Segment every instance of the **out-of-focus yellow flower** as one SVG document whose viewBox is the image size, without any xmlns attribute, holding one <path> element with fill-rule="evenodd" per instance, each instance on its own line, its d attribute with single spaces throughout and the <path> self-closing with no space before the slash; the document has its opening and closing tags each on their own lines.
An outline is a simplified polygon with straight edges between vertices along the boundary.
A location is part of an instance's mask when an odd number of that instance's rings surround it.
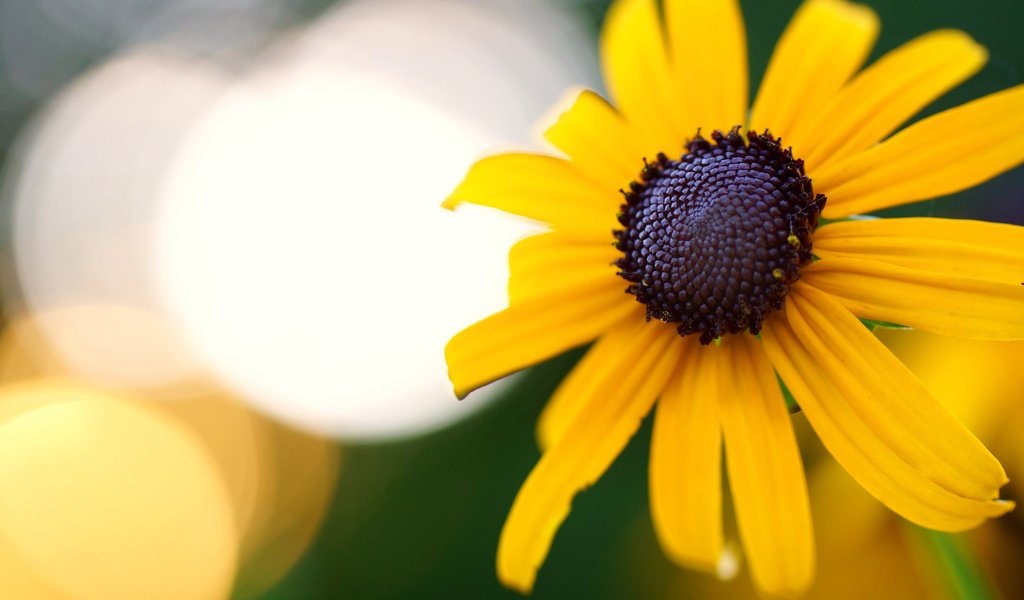
<svg viewBox="0 0 1024 600">
<path fill-rule="evenodd" d="M 1024 378 L 1024 343 L 963 340 L 921 331 L 879 330 L 879 336 L 904 362 L 951 412 L 964 422 L 994 453 L 1005 467 L 1011 484 L 1007 489 L 1009 499 L 1020 502 L 1024 471 Z M 1002 598 L 1024 597 L 1024 580 L 1020 579 L 1019 566 L 1024 560 L 1024 516 L 1017 512 L 1006 519 L 990 523 L 972 532 L 969 541 L 976 551 L 983 568 Z M 873 504 L 874 521 L 886 523 L 887 530 L 899 532 L 890 537 L 893 544 L 903 546 L 902 557 L 894 556 L 893 562 L 904 565 L 917 564 L 916 574 L 904 573 L 893 578 L 914 579 L 928 586 L 927 593 L 918 597 L 942 598 L 941 582 L 936 580 L 934 567 L 924 564 L 920 545 L 908 544 L 905 528 L 891 517 L 883 518 L 880 505 Z M 837 513 L 849 498 L 837 488 L 832 494 L 833 511 Z M 837 574 L 845 566 L 839 562 L 831 578 L 842 579 L 848 588 L 858 587 L 853 577 L 841 577 Z M 869 555 L 877 551 L 877 546 L 860 546 L 860 555 Z"/>
<path fill-rule="evenodd" d="M 528 592 L 576 493 L 600 478 L 660 396 L 650 459 L 651 510 L 663 548 L 678 563 L 715 570 L 723 549 L 720 456 L 723 443 L 741 537 L 756 585 L 768 594 L 797 595 L 810 585 L 814 569 L 812 525 L 802 466 L 776 374 L 784 381 L 828 450 L 862 486 L 900 515 L 927 527 L 950 531 L 965 530 L 1012 508 L 997 495 L 1007 478 L 998 462 L 857 319 L 899 323 L 964 338 L 1024 339 L 1024 229 L 1006 225 L 930 218 L 840 221 L 818 226 L 818 215 L 836 219 L 956 192 L 991 178 L 1024 161 L 1024 85 L 937 114 L 890 135 L 928 103 L 979 70 L 988 54 L 962 31 L 944 30 L 922 35 L 859 72 L 876 38 L 879 22 L 871 9 L 839 0 L 810 0 L 801 7 L 779 42 L 748 117 L 745 33 L 736 0 L 665 0 L 662 15 L 655 0 L 617 0 L 609 11 L 601 41 L 605 78 L 615 106 L 586 90 L 545 134 L 566 157 L 505 153 L 478 161 L 445 204 L 482 204 L 543 222 L 550 228 L 517 244 L 511 251 L 510 307 L 458 333 L 445 351 L 457 395 L 584 343 L 597 341 L 549 403 L 539 425 L 544 455 L 521 489 L 502 532 L 497 561 L 499 578 L 508 586 Z"/>
</svg>

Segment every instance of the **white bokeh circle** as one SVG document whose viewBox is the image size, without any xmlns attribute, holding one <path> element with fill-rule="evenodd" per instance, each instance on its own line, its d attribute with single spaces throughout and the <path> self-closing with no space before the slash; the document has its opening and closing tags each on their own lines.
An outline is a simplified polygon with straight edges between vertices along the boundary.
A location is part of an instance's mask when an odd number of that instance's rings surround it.
<svg viewBox="0 0 1024 600">
<path fill-rule="evenodd" d="M 166 181 L 160 227 L 161 276 L 168 304 L 207 363 L 232 387 L 260 409 L 304 428 L 350 438 L 381 438 L 422 432 L 464 417 L 488 398 L 486 391 L 461 404 L 455 400 L 447 377 L 442 347 L 457 330 L 507 305 L 507 248 L 537 225 L 479 208 L 448 213 L 438 206 L 476 158 L 499 145 L 531 138 L 534 120 L 572 84 L 591 80 L 594 68 L 572 57 L 588 54 L 582 26 L 563 10 L 533 0 L 511 7 L 501 2 L 393 1 L 349 3 L 275 51 L 265 65 L 236 86 L 197 127 Z"/>
<path fill-rule="evenodd" d="M 481 210 L 474 216 L 443 212 L 438 204 L 482 145 L 479 135 L 447 115 L 395 89 L 357 74 L 329 75 L 309 65 L 244 85 L 231 92 L 194 132 L 190 145 L 168 181 L 160 234 L 162 275 L 169 303 L 209 365 L 259 408 L 304 427 L 345 436 L 398 434 L 446 423 L 470 408 L 455 401 L 446 382 L 442 350 L 445 339 L 462 325 L 504 305 L 505 250 L 528 226 Z"/>
</svg>

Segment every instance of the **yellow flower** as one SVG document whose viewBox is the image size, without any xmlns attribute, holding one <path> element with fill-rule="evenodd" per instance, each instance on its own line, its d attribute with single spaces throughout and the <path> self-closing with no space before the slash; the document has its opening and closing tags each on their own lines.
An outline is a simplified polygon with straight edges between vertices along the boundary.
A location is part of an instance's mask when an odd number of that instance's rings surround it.
<svg viewBox="0 0 1024 600">
<path fill-rule="evenodd" d="M 566 157 L 521 153 L 492 156 L 476 163 L 445 205 L 482 204 L 540 221 L 549 227 L 511 248 L 510 307 L 455 335 L 445 351 L 457 395 L 585 343 L 595 342 L 547 405 L 538 427 L 544 455 L 523 484 L 501 534 L 496 567 L 503 584 L 528 592 L 576 493 L 598 480 L 657 402 L 650 462 L 651 511 L 658 536 L 667 554 L 680 564 L 713 569 L 723 550 L 720 459 L 723 444 L 740 534 L 756 586 L 768 594 L 797 595 L 813 580 L 814 551 L 805 477 L 777 375 L 784 381 L 828 450 L 863 487 L 897 513 L 927 528 L 965 530 L 1013 508 L 997 496 L 1007 477 L 998 462 L 857 319 L 887 321 L 955 336 L 983 339 L 1024 339 L 1024 228 L 982 222 L 925 218 L 839 221 L 818 225 L 818 214 L 831 220 L 961 191 L 1024 161 L 1024 86 L 1015 87 L 933 116 L 890 135 L 930 102 L 977 71 L 987 59 L 985 50 L 959 30 L 934 31 L 903 45 L 860 72 L 880 27 L 871 9 L 838 0 L 810 0 L 801 7 L 779 42 L 748 116 L 745 34 L 736 0 L 664 0 L 662 17 L 654 0 L 616 0 L 607 18 L 601 41 L 604 74 L 614 105 L 585 90 L 545 135 Z"/>
</svg>

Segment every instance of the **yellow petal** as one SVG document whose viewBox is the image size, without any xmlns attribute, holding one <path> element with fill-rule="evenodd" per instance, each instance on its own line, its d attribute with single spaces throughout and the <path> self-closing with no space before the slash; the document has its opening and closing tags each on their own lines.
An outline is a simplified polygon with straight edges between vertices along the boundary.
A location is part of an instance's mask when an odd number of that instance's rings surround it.
<svg viewBox="0 0 1024 600">
<path fill-rule="evenodd" d="M 863 422 L 909 465 L 943 487 L 960 496 L 985 500 L 994 497 L 999 487 L 1006 482 L 1005 474 L 998 462 L 979 441 L 932 396 L 906 366 L 845 308 L 825 293 L 805 285 L 797 285 L 791 298 L 790 324 L 805 346 L 818 357 L 818 363 Z"/>
<path fill-rule="evenodd" d="M 818 230 L 814 236 L 813 251 L 821 258 L 857 258 L 877 260 L 909 268 L 978 278 L 1014 284 L 1024 281 L 1024 227 L 979 221 L 929 218 L 900 218 L 890 219 L 855 220 L 832 223 Z"/>
<path fill-rule="evenodd" d="M 561 440 L 545 453 L 518 493 L 501 534 L 497 560 L 498 575 L 503 584 L 524 593 L 531 591 L 539 567 L 545 558 L 558 527 L 568 515 L 573 497 L 598 479 L 626 445 L 664 387 L 678 361 L 682 346 L 672 328 L 653 322 L 638 335 L 644 349 L 630 358 L 633 366 L 624 377 L 599 374 L 600 382 L 593 389 L 600 395 L 573 419 Z"/>
<path fill-rule="evenodd" d="M 450 378 L 454 385 L 456 395 L 462 398 L 475 389 L 511 373 L 593 340 L 615 323 L 639 308 L 634 299 L 623 292 L 622 286 L 613 280 L 610 285 L 590 289 L 578 288 L 527 300 L 476 323 L 455 335 L 444 349 Z"/>
<path fill-rule="evenodd" d="M 866 148 L 881 140 L 931 102 L 978 71 L 987 61 L 987 52 L 965 33 L 954 30 L 938 30 L 921 36 L 888 53 L 857 76 L 837 94 L 812 125 L 800 130 L 800 139 L 789 139 L 792 143 L 807 150 L 801 155 L 810 174 L 819 166 L 825 166 Z"/>
<path fill-rule="evenodd" d="M 957 337 L 1000 340 L 1024 339 L 1024 286 L 1019 282 L 999 282 L 959 275 L 908 268 L 882 261 L 848 258 L 828 258 L 816 262 L 803 269 L 802 276 L 807 283 L 834 296 L 857 316 L 900 324 Z"/>
<path fill-rule="evenodd" d="M 943 112 L 918 122 L 882 143 L 812 173 L 815 189 L 829 197 L 823 216 L 833 219 L 954 193 L 981 183 L 1024 162 L 1024 85 L 1020 85 Z"/>
<path fill-rule="evenodd" d="M 711 571 L 715 570 L 723 549 L 721 458 L 721 431 L 719 417 L 719 370 L 732 370 L 728 364 L 723 364 L 724 351 L 715 345 L 700 346 L 694 335 L 680 340 L 686 347 L 682 358 L 658 403 L 652 436 L 649 475 L 651 511 L 656 534 L 667 555 L 681 565 Z"/>
<path fill-rule="evenodd" d="M 750 129 L 758 131 L 768 128 L 774 135 L 783 137 L 784 145 L 790 145 L 789 136 L 796 135 L 803 124 L 814 119 L 815 115 L 840 89 L 865 61 L 877 36 L 879 26 L 877 15 L 867 7 L 838 0 L 808 0 L 799 9 L 776 46 L 752 109 Z M 800 156 L 808 150 L 794 145 L 794 154 Z"/>
<path fill-rule="evenodd" d="M 622 115 L 603 98 L 591 91 L 585 90 L 578 93 L 571 107 L 561 113 L 554 124 L 544 132 L 545 138 L 570 158 L 585 173 L 604 188 L 614 191 L 627 187 L 630 182 L 636 179 L 643 165 L 644 147 L 633 128 L 626 122 Z"/>
<path fill-rule="evenodd" d="M 562 290 L 593 287 L 610 281 L 619 283 L 623 291 L 627 286 L 626 282 L 617 276 L 618 268 L 612 263 L 623 254 L 611 244 L 612 234 L 608 234 L 607 239 L 600 241 L 577 237 L 559 232 L 549 232 L 528 237 L 515 244 L 509 254 L 510 271 L 509 288 L 510 301 L 513 305 L 528 299 Z"/>
<path fill-rule="evenodd" d="M 746 39 L 742 15 L 737 0 L 664 0 L 665 19 L 670 41 L 672 79 L 677 88 L 676 96 L 681 103 L 678 109 L 685 134 L 693 136 L 700 127 L 706 134 L 716 129 L 727 131 L 733 127 L 745 125 L 748 102 L 748 75 Z"/>
<path fill-rule="evenodd" d="M 647 322 L 642 311 L 638 309 L 635 314 L 612 326 L 589 350 L 560 385 L 544 408 L 538 421 L 537 430 L 538 442 L 542 450 L 547 450 L 561 440 L 570 424 L 590 401 L 601 401 L 604 382 L 610 378 L 624 379 L 635 366 L 634 354 L 642 354 L 646 351 L 643 345 L 650 328 L 666 328 L 670 334 L 674 330 L 669 326 L 656 321 Z"/>
<path fill-rule="evenodd" d="M 770 595 L 786 597 L 798 596 L 810 586 L 814 570 L 814 549 L 811 518 L 803 467 L 790 420 L 775 374 L 760 343 L 751 336 L 731 336 L 721 344 L 726 355 L 719 370 L 722 388 L 720 406 L 727 467 L 740 533 L 755 583 L 758 588 Z"/>
<path fill-rule="evenodd" d="M 568 160 L 539 154 L 509 153 L 484 158 L 473 165 L 464 179 L 444 203 L 445 208 L 453 209 L 461 203 L 469 203 L 496 208 L 511 213 L 551 224 L 560 229 L 606 234 L 619 225 L 614 216 L 622 199 L 617 191 L 603 189 L 586 176 Z"/>
<path fill-rule="evenodd" d="M 607 13 L 600 41 L 600 52 L 604 78 L 612 99 L 632 126 L 639 132 L 644 150 L 649 158 L 660 151 L 672 156 L 682 153 L 682 144 L 695 133 L 684 131 L 677 107 L 678 103 L 671 78 L 658 10 L 654 0 L 616 0 Z"/>
<path fill-rule="evenodd" d="M 854 407 L 863 409 L 868 399 L 847 396 L 848 388 L 842 389 L 832 379 L 835 369 L 844 367 L 838 356 L 832 355 L 827 361 L 815 350 L 826 347 L 820 337 L 808 328 L 800 313 L 795 310 L 792 298 L 787 301 L 787 311 L 773 314 L 762 331 L 762 338 L 772 363 L 792 393 L 825 446 L 836 459 L 866 490 L 898 514 L 922 526 L 947 531 L 963 531 L 1012 509 L 1012 503 L 995 500 L 970 498 L 955 494 L 910 465 L 860 417 Z M 802 323 L 799 334 L 791 324 L 795 320 Z M 873 373 L 859 373 L 865 380 L 878 376 Z M 813 347 L 803 336 L 811 331 Z M 965 451 L 972 452 L 973 443 L 966 442 Z M 992 490 L 991 497 L 995 498 L 996 490 Z"/>
</svg>

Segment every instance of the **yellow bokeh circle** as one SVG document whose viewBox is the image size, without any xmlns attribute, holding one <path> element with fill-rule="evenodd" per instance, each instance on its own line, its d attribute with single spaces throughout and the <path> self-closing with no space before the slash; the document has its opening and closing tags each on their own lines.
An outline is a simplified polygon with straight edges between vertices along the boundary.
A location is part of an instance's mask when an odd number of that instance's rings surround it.
<svg viewBox="0 0 1024 600">
<path fill-rule="evenodd" d="M 216 600 L 229 597 L 236 567 L 237 535 L 231 502 L 212 459 L 200 440 L 174 419 L 145 405 L 71 382 L 41 380 L 5 386 L 0 393 L 0 453 L 0 598 L 108 600 L 167 599 Z"/>
</svg>

